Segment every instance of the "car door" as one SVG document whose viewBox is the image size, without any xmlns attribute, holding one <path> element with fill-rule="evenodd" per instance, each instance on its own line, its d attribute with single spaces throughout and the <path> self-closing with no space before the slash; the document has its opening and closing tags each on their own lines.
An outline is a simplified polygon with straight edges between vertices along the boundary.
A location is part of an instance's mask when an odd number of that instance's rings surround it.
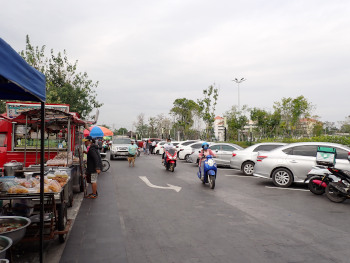
<svg viewBox="0 0 350 263">
<path fill-rule="evenodd" d="M 231 145 L 229 145 L 223 144 L 221 148 L 220 158 L 222 163 L 222 165 L 229 166 L 233 151 L 237 149 Z"/>
<path fill-rule="evenodd" d="M 336 161 L 335 168 L 346 170 L 350 171 L 350 163 L 348 160 L 348 155 L 349 151 L 348 150 L 337 147 L 335 147 L 336 151 Z"/>
<path fill-rule="evenodd" d="M 299 145 L 301 146 L 296 146 L 292 148 L 287 158 L 287 164 L 288 168 L 292 171 L 294 177 L 294 181 L 300 181 L 305 179 L 309 171 L 311 170 L 312 166 L 316 165 L 316 161 L 317 145 Z"/>
<path fill-rule="evenodd" d="M 209 147 L 213 152 L 216 156 L 215 163 L 216 161 L 217 165 L 221 165 L 221 157 L 220 155 L 221 145 L 213 145 Z"/>
</svg>

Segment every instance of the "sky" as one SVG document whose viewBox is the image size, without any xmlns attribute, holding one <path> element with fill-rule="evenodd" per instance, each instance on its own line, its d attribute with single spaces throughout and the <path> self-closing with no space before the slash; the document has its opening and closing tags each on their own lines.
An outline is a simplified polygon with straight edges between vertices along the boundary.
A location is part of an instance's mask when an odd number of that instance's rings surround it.
<svg viewBox="0 0 350 263">
<path fill-rule="evenodd" d="M 28 34 L 33 46 L 46 46 L 47 56 L 52 48 L 56 54 L 66 49 L 67 57 L 73 62 L 78 59 L 78 71 L 87 73 L 91 80 L 98 81 L 97 100 L 105 104 L 100 108 L 98 124 L 106 124 L 113 128 L 125 127 L 131 130 L 138 114 L 143 113 L 147 119 L 162 113 L 168 115 L 175 99 L 184 97 L 195 100 L 202 98 L 203 90 L 214 84 L 220 90 L 215 114 L 221 116 L 237 104 L 246 105 L 272 111 L 274 102 L 286 97 L 296 97 L 302 95 L 316 107 L 312 115 L 318 115 L 321 121 L 339 122 L 350 115 L 349 99 L 350 95 L 350 0 L 295 0 L 291 1 L 267 0 L 131 0 L 127 1 L 111 0 L 69 0 L 52 1 L 42 0 L 2 1 L 0 11 L 0 36 L 17 51 L 25 50 L 25 39 Z M 238 88 L 234 79 L 246 78 Z"/>
</svg>

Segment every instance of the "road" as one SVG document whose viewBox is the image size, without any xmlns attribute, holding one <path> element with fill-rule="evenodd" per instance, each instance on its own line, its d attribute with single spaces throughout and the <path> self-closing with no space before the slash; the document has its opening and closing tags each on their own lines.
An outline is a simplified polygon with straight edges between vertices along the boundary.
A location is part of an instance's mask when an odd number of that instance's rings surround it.
<svg viewBox="0 0 350 263">
<path fill-rule="evenodd" d="M 136 160 L 136 167 L 128 167 L 127 162 L 122 160 L 111 161 L 111 170 L 105 174 L 115 186 L 117 206 L 119 210 L 119 221 L 122 227 L 128 263 L 149 262 L 266 262 L 349 262 L 350 257 L 348 224 L 350 216 L 350 201 L 340 204 L 331 203 L 325 196 L 315 196 L 302 185 L 295 185 L 290 189 L 274 188 L 272 182 L 261 178 L 243 176 L 240 172 L 229 169 L 219 169 L 215 190 L 209 189 L 208 185 L 203 185 L 196 175 L 197 169 L 194 165 L 179 161 L 174 173 L 166 171 L 161 165 L 159 156 L 142 156 Z M 168 184 L 182 188 L 171 189 Z"/>
</svg>

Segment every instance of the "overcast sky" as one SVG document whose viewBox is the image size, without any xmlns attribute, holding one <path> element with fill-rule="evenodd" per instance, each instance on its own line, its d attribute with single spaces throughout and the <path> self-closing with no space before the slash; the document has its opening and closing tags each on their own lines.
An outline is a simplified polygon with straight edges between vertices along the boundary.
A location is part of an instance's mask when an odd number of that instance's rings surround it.
<svg viewBox="0 0 350 263">
<path fill-rule="evenodd" d="M 271 0 L 172 0 L 135 0 L 123 1 L 101 0 L 97 1 L 83 0 L 58 1 L 36 0 L 16 1 L 2 1 L 0 11 L 0 36 L 17 51 L 25 49 L 25 35 L 29 35 L 33 46 L 46 45 L 48 53 L 51 48 L 56 52 L 66 50 L 71 61 L 78 60 L 79 71 L 86 71 L 92 81 L 99 81 L 98 101 L 105 103 L 100 110 L 99 124 L 107 124 L 114 128 L 125 127 L 130 129 L 138 114 L 144 113 L 147 118 L 161 113 L 168 114 L 175 99 L 184 97 L 195 100 L 202 97 L 202 90 L 214 83 L 220 89 L 216 114 L 221 115 L 238 103 L 238 88 L 233 78 L 247 78 L 240 86 L 240 104 L 272 110 L 273 103 L 287 97 L 305 96 L 317 108 L 313 113 L 320 116 L 322 121 L 343 121 L 350 113 L 350 0 L 295 0 L 291 1 Z"/>
</svg>

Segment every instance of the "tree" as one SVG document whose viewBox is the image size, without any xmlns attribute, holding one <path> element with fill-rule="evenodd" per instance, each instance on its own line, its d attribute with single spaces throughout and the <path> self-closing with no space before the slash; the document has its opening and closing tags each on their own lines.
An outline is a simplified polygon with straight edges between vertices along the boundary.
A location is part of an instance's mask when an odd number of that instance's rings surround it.
<svg viewBox="0 0 350 263">
<path fill-rule="evenodd" d="M 218 95 L 218 89 L 214 87 L 216 85 L 214 84 L 203 90 L 203 92 L 204 98 L 202 99 L 197 100 L 200 110 L 200 114 L 204 121 L 206 125 L 206 138 L 207 140 L 211 139 L 211 135 L 213 127 L 213 124 L 215 116 L 215 108 L 217 103 Z"/>
<path fill-rule="evenodd" d="M 240 133 L 244 128 L 248 121 L 248 119 L 246 115 L 247 106 L 242 106 L 242 110 L 238 110 L 237 106 L 233 106 L 230 111 L 227 111 L 224 115 L 225 118 L 226 116 L 228 129 L 227 133 L 228 139 L 240 140 L 239 135 Z"/>
<path fill-rule="evenodd" d="M 145 115 L 144 113 L 140 113 L 137 117 L 137 119 L 135 123 L 134 121 L 134 125 L 136 129 L 136 133 L 137 133 L 142 137 L 146 134 L 148 133 L 148 126 L 145 122 Z"/>
<path fill-rule="evenodd" d="M 94 82 L 90 80 L 86 72 L 77 72 L 77 60 L 72 65 L 69 61 L 65 50 L 55 55 L 52 48 L 50 58 L 45 57 L 45 46 L 40 47 L 32 47 L 28 34 L 26 37 L 26 49 L 19 53 L 28 63 L 38 70 L 45 74 L 46 80 L 46 89 L 47 103 L 70 104 L 70 112 L 78 112 L 82 118 L 86 118 L 94 108 L 100 108 L 103 104 L 98 102 L 96 98 L 96 90 L 98 86 L 98 82 Z"/>
<path fill-rule="evenodd" d="M 341 126 L 340 131 L 343 133 L 350 133 L 350 115 L 347 117 L 346 117 L 345 121 L 343 121 L 341 122 Z"/>
<path fill-rule="evenodd" d="M 309 117 L 314 107 L 303 95 L 296 98 L 282 98 L 282 102 L 275 102 L 274 107 L 275 111 L 279 112 L 281 116 L 280 128 L 282 128 L 284 134 L 289 134 L 292 136 L 294 135 L 298 127 L 300 119 Z"/>
<path fill-rule="evenodd" d="M 270 137 L 272 137 L 276 135 L 278 128 L 280 124 L 281 118 L 279 111 L 274 111 L 274 113 L 270 113 L 264 110 L 257 108 L 252 108 L 254 109 L 250 109 L 250 119 L 255 122 L 256 127 L 257 126 L 256 130 L 258 131 L 261 138 Z"/>
<path fill-rule="evenodd" d="M 113 131 L 114 135 L 127 135 L 128 131 L 126 128 L 119 128 L 119 129 L 114 131 L 114 133 Z"/>
<path fill-rule="evenodd" d="M 170 111 L 170 113 L 174 116 L 175 120 L 175 127 L 182 132 L 185 139 L 187 139 L 188 133 L 193 124 L 193 117 L 194 115 L 199 113 L 199 106 L 195 101 L 184 98 L 177 98 L 173 103 L 173 107 Z"/>
</svg>

